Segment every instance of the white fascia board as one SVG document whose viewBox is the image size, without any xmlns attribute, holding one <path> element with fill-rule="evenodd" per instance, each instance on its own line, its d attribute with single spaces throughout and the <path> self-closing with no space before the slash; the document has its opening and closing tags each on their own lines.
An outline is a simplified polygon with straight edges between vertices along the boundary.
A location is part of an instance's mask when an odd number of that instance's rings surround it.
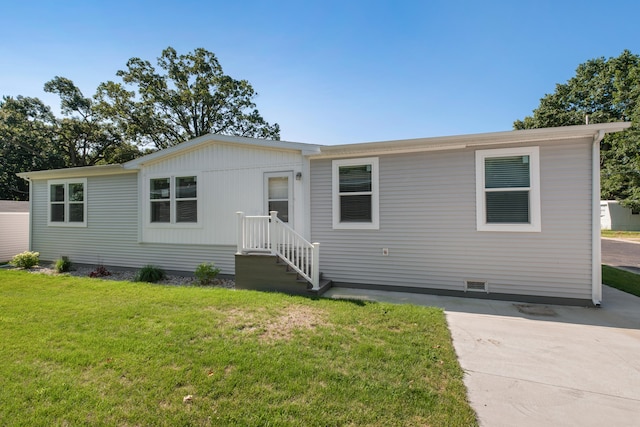
<svg viewBox="0 0 640 427">
<path fill-rule="evenodd" d="M 165 149 L 160 150 L 145 156 L 129 161 L 123 165 L 125 169 L 137 169 L 141 166 L 193 150 L 204 144 L 215 143 L 225 143 L 246 146 L 293 151 L 300 151 L 304 153 L 315 153 L 320 151 L 319 145 L 285 141 L 281 141 L 214 134 L 207 134 Z"/>
<path fill-rule="evenodd" d="M 26 180 L 43 179 L 58 179 L 84 177 L 97 176 L 114 175 L 135 173 L 137 171 L 125 170 L 121 164 L 115 164 L 113 165 L 104 165 L 80 167 L 48 170 L 25 172 L 16 173 L 16 175 Z"/>
<path fill-rule="evenodd" d="M 313 158 L 349 157 L 353 156 L 389 154 L 462 149 L 473 147 L 512 144 L 526 144 L 552 141 L 569 140 L 587 138 L 592 138 L 601 131 L 608 133 L 621 131 L 631 126 L 631 122 L 616 122 L 609 123 L 559 127 L 508 131 L 488 133 L 425 138 L 362 143 L 342 145 L 322 146 L 319 153 L 308 155 Z"/>
</svg>

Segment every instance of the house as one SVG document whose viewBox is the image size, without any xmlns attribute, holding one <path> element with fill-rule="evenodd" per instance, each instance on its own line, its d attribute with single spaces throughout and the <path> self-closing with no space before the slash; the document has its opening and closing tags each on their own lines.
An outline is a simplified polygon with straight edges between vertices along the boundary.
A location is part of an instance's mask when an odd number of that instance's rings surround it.
<svg viewBox="0 0 640 427">
<path fill-rule="evenodd" d="M 28 250 L 29 244 L 29 203 L 22 201 L 10 201 L 0 200 L 0 262 L 10 261 L 14 255 Z"/>
<path fill-rule="evenodd" d="M 625 130 L 629 122 L 590 125 L 342 145 L 318 145 L 214 135 L 206 135 L 123 164 L 24 173 L 18 174 L 31 182 L 31 248 L 40 252 L 42 259 L 53 260 L 65 254 L 75 262 L 136 268 L 149 263 L 171 270 L 193 271 L 200 262 L 215 262 L 224 274 L 234 274 L 239 287 L 292 290 L 297 279 L 304 278 L 315 293 L 333 285 L 529 301 L 552 301 L 571 304 L 601 304 L 600 253 L 599 143 L 606 133 Z M 285 264 L 282 276 L 274 271 L 274 259 Z M 289 269 L 295 279 L 279 287 Z"/>
<path fill-rule="evenodd" d="M 624 231 L 640 231 L 640 211 L 637 211 L 621 206 L 619 202 L 614 200 L 602 200 L 600 203 L 600 207 L 601 229 L 605 230 Z"/>
</svg>

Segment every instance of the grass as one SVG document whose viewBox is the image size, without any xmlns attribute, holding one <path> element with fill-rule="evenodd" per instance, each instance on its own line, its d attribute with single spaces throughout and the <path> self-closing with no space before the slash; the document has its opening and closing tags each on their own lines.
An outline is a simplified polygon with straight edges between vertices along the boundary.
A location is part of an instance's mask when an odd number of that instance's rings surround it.
<svg viewBox="0 0 640 427">
<path fill-rule="evenodd" d="M 447 426 L 477 425 L 474 412 L 467 403 L 462 371 L 457 361 L 443 312 L 438 308 L 293 297 L 280 294 L 195 287 L 177 287 L 62 276 L 47 276 L 19 271 L 0 271 L 0 425 L 28 426 L 73 425 L 229 425 L 290 426 L 360 425 L 409 426 L 414 425 Z"/>
<path fill-rule="evenodd" d="M 603 237 L 616 238 L 623 238 L 640 239 L 640 232 L 638 231 L 621 231 L 605 230 L 601 230 L 601 236 Z"/>
<path fill-rule="evenodd" d="M 602 282 L 610 286 L 625 292 L 638 296 L 640 296 L 640 275 L 639 275 L 602 264 Z"/>
</svg>

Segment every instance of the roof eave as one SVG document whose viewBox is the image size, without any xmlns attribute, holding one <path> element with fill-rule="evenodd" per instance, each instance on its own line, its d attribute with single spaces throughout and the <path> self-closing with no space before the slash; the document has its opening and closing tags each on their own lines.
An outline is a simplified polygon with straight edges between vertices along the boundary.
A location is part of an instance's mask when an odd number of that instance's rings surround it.
<svg viewBox="0 0 640 427">
<path fill-rule="evenodd" d="M 80 167 L 37 171 L 22 172 L 15 174 L 19 177 L 26 180 L 39 179 L 73 178 L 82 177 L 99 176 L 125 174 L 135 173 L 137 171 L 125 170 L 121 164 L 116 164 L 114 165 L 104 165 Z"/>
<path fill-rule="evenodd" d="M 126 169 L 137 169 L 146 164 L 163 160 L 172 156 L 195 149 L 201 145 L 209 143 L 225 143 L 274 149 L 293 151 L 299 151 L 305 154 L 316 153 L 320 151 L 319 145 L 296 142 L 271 140 L 254 138 L 213 134 L 207 134 L 165 149 L 160 150 L 142 157 L 129 161 L 122 166 Z"/>
<path fill-rule="evenodd" d="M 309 154 L 313 158 L 328 158 L 342 156 L 350 156 L 380 154 L 404 153 L 463 149 L 478 146 L 486 146 L 577 139 L 595 137 L 601 132 L 608 133 L 621 131 L 630 127 L 630 122 L 609 123 L 523 130 L 464 135 L 386 141 L 341 145 L 325 146 L 321 147 L 320 153 Z"/>
</svg>

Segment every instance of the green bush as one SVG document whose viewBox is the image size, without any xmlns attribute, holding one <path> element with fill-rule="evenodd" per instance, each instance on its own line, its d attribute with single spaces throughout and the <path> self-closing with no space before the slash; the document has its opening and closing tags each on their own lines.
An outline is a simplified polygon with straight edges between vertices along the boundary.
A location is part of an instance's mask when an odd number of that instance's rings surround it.
<svg viewBox="0 0 640 427">
<path fill-rule="evenodd" d="M 147 282 L 154 283 L 163 279 L 167 276 L 164 271 L 158 267 L 151 265 L 147 265 L 140 269 L 135 276 L 134 280 L 138 282 Z"/>
<path fill-rule="evenodd" d="M 212 284 L 217 275 L 219 274 L 220 270 L 219 268 L 215 268 L 213 263 L 202 263 L 197 266 L 195 272 L 195 276 L 199 283 L 204 286 Z"/>
<path fill-rule="evenodd" d="M 60 259 L 56 260 L 55 265 L 55 269 L 57 273 L 62 273 L 69 272 L 71 268 L 72 263 L 71 262 L 67 256 L 62 256 Z"/>
<path fill-rule="evenodd" d="M 28 269 L 39 264 L 39 252 L 34 252 L 26 251 L 21 253 L 14 256 L 10 264 L 15 266 L 19 268 L 23 268 Z"/>
</svg>

